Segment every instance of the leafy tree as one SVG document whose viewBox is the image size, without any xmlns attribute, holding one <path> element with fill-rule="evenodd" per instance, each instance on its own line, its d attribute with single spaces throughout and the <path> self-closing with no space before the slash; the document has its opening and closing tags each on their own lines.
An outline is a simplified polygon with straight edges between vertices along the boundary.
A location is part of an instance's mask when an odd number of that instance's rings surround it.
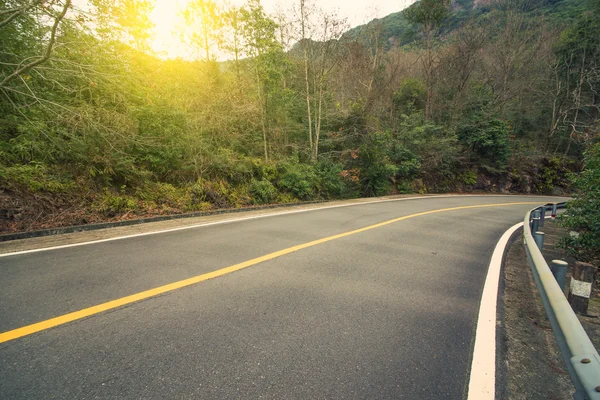
<svg viewBox="0 0 600 400">
<path fill-rule="evenodd" d="M 579 260 L 592 263 L 597 266 L 600 262 L 600 143 L 594 143 L 585 154 L 585 168 L 580 174 L 573 176 L 573 183 L 578 192 L 568 204 L 566 212 L 561 216 L 561 224 L 577 234 L 570 235 L 562 239 L 561 245 Z"/>
<path fill-rule="evenodd" d="M 224 50 L 233 55 L 237 79 L 240 80 L 240 58 L 244 55 L 243 51 L 241 17 L 240 9 L 236 7 L 225 10 L 222 14 L 222 23 L 223 23 L 221 31 L 222 36 L 220 42 L 220 47 Z"/>
<path fill-rule="evenodd" d="M 220 30 L 223 24 L 223 18 L 215 2 L 211 0 L 194 0 L 189 2 L 183 11 L 183 15 L 186 25 L 186 41 L 203 54 L 202 59 L 206 62 L 215 61 L 215 54 L 211 54 L 217 47 L 220 43 L 221 34 Z"/>
<path fill-rule="evenodd" d="M 404 114 L 411 114 L 416 111 L 424 110 L 426 102 L 426 88 L 422 81 L 413 78 L 409 78 L 403 81 L 399 89 L 393 93 L 392 102 L 395 109 Z"/>
<path fill-rule="evenodd" d="M 1 6 L 0 23 L 3 58 L 11 62 L 2 63 L 3 68 L 0 83 L 0 90 L 7 90 L 10 83 L 37 66 L 47 62 L 50 58 L 55 45 L 61 24 L 71 6 L 71 0 L 50 2 L 14 0 L 6 2 Z M 20 54 L 10 52 L 10 45 L 20 45 L 15 40 L 26 39 L 39 54 L 24 57 Z M 51 24 L 40 24 L 37 17 L 50 19 Z M 26 50 L 20 47 L 21 51 Z"/>
<path fill-rule="evenodd" d="M 433 53 L 432 42 L 434 38 L 435 31 L 449 15 L 449 0 L 422 0 L 405 10 L 404 15 L 409 22 L 419 25 L 425 36 L 425 46 L 426 44 L 425 56 L 422 61 L 427 89 L 427 96 L 425 114 L 426 119 L 430 119 L 432 101 L 433 85 L 433 72 L 437 65 L 437 61 Z"/>
<path fill-rule="evenodd" d="M 246 6 L 240 10 L 240 19 L 246 52 L 252 59 L 257 89 L 257 96 L 261 113 L 261 126 L 263 141 L 264 158 L 268 161 L 269 157 L 268 146 L 268 130 L 269 96 L 278 85 L 282 77 L 282 70 L 285 65 L 285 58 L 281 44 L 277 41 L 276 34 L 277 24 L 267 16 L 259 0 L 249 0 Z"/>
</svg>

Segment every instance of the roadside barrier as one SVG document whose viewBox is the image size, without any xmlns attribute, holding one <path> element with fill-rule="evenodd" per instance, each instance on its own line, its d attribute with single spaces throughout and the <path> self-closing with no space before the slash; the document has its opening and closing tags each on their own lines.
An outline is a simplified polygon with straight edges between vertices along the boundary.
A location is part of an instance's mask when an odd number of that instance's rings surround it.
<svg viewBox="0 0 600 400">
<path fill-rule="evenodd" d="M 551 211 L 551 216 L 556 217 L 557 209 L 565 207 L 566 203 L 556 203 L 542 206 L 532 210 L 527 213 L 524 220 L 524 243 L 530 266 L 546 312 L 568 371 L 575 388 L 574 400 L 600 400 L 600 357 L 573 310 L 541 252 L 543 244 L 543 234 L 538 235 L 538 228 L 542 225 L 547 211 Z"/>
</svg>

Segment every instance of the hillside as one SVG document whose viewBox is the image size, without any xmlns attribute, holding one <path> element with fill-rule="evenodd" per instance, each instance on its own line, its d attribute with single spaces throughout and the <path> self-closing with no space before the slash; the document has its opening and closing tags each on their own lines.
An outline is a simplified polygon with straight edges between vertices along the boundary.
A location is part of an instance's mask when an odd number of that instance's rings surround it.
<svg viewBox="0 0 600 400">
<path fill-rule="evenodd" d="M 149 53 L 147 10 L 139 0 L 105 3 L 106 8 L 80 10 L 64 1 L 35 3 L 33 8 L 8 8 L 8 3 L 0 5 L 0 144 L 0 233 L 224 208 L 401 193 L 426 193 L 479 191 L 558 194 L 570 191 L 569 171 L 579 170 L 585 149 L 597 139 L 600 52 L 598 0 L 574 0 L 502 3 L 460 1 L 446 8 L 442 0 L 427 0 L 430 6 L 443 7 L 440 19 L 428 33 L 426 24 L 399 12 L 344 33 L 336 32 L 336 20 L 314 11 L 310 25 L 319 28 L 290 52 L 283 51 L 293 39 L 283 27 L 299 23 L 295 15 L 278 23 L 265 13 L 257 0 L 250 0 L 240 9 L 221 10 L 212 17 L 221 22 L 186 38 L 198 60 L 162 60 Z M 232 60 L 221 64 L 213 60 L 217 47 Z"/>
<path fill-rule="evenodd" d="M 388 50 L 394 46 L 403 46 L 414 42 L 417 38 L 417 28 L 404 18 L 404 11 L 400 11 L 350 29 L 343 34 L 340 40 L 353 41 L 360 37 L 367 32 L 378 31 L 387 45 Z M 547 19 L 553 24 L 567 25 L 575 20 L 577 16 L 584 12 L 587 8 L 585 0 L 537 0 L 522 3 L 519 7 L 530 18 L 534 19 L 543 17 Z M 439 26 L 439 33 L 443 35 L 450 35 L 469 21 L 484 24 L 489 14 L 501 8 L 499 4 L 490 0 L 453 0 L 450 7 L 452 11 L 449 17 Z"/>
</svg>

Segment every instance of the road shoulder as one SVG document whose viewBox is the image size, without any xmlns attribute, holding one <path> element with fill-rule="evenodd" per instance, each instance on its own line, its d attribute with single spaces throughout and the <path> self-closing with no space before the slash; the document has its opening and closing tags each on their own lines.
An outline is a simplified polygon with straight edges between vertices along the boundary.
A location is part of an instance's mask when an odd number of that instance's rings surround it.
<svg viewBox="0 0 600 400">
<path fill-rule="evenodd" d="M 551 328 L 548 322 L 527 261 L 522 235 L 517 235 L 508 250 L 503 268 L 504 283 L 501 287 L 501 304 L 498 311 L 502 322 L 498 339 L 498 361 L 504 364 L 497 387 L 496 397 L 505 400 L 572 399 L 572 386 L 559 351 Z"/>
</svg>

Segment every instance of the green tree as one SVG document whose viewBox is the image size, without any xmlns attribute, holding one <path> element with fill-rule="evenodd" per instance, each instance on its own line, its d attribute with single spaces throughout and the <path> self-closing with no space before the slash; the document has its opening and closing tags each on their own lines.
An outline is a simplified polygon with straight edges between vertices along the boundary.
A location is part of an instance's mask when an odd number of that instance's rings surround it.
<svg viewBox="0 0 600 400">
<path fill-rule="evenodd" d="M 437 64 L 437 60 L 434 55 L 432 46 L 436 30 L 449 15 L 449 0 L 422 0 L 407 9 L 404 13 L 405 18 L 411 23 L 419 25 L 425 36 L 425 55 L 422 59 L 422 63 L 425 75 L 425 81 L 427 89 L 427 95 L 425 113 L 425 118 L 429 120 L 431 113 L 433 82 L 433 74 Z"/>
<path fill-rule="evenodd" d="M 220 42 L 220 47 L 234 57 L 234 62 L 237 79 L 240 80 L 240 58 L 244 55 L 243 51 L 241 17 L 240 8 L 232 7 L 222 12 L 222 31 L 221 29 L 222 36 Z"/>
<path fill-rule="evenodd" d="M 60 31 L 60 27 L 71 5 L 71 0 L 51 2 L 46 2 L 16 0 L 5 2 L 0 7 L 0 30 L 1 50 L 6 61 L 2 63 L 2 73 L 0 77 L 0 90 L 6 90 L 11 82 L 36 67 L 46 62 L 50 59 Z M 35 52 L 24 55 L 20 53 L 25 49 L 19 46 L 24 42 L 29 42 Z M 20 52 L 13 53 L 10 45 L 19 47 Z M 49 24 L 39 23 L 46 18 L 51 22 Z"/>
<path fill-rule="evenodd" d="M 200 57 L 206 62 L 215 61 L 215 54 L 211 52 L 216 50 L 221 40 L 221 34 L 220 30 L 223 25 L 222 15 L 219 10 L 216 3 L 211 0 L 194 0 L 189 2 L 183 12 L 184 19 L 186 24 L 186 30 L 184 34 L 188 43 L 194 48 L 196 48 L 204 55 Z"/>
<path fill-rule="evenodd" d="M 282 78 L 283 69 L 286 63 L 285 58 L 281 44 L 276 40 L 277 24 L 265 12 L 259 0 L 249 0 L 246 6 L 240 10 L 240 18 L 246 53 L 251 57 L 257 90 L 257 97 L 261 113 L 260 120 L 263 142 L 264 157 L 267 162 L 269 158 L 268 144 L 269 138 L 269 108 L 271 92 L 277 88 Z"/>
<path fill-rule="evenodd" d="M 578 192 L 568 204 L 566 212 L 560 216 L 561 224 L 576 233 L 562 239 L 561 245 L 579 260 L 592 263 L 598 267 L 600 261 L 600 143 L 594 143 L 585 154 L 585 168 L 580 174 L 574 175 L 572 181 Z"/>
</svg>

